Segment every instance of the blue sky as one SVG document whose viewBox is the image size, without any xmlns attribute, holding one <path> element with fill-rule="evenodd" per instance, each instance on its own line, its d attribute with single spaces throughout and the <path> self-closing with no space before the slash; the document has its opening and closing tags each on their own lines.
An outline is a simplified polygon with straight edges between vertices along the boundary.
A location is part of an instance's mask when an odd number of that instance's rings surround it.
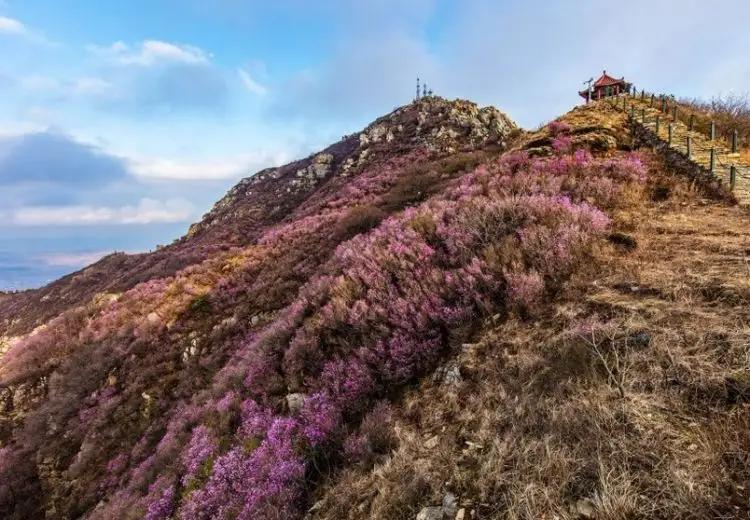
<svg viewBox="0 0 750 520">
<path fill-rule="evenodd" d="M 309 154 L 411 99 L 416 74 L 426 78 L 437 94 L 495 105 L 527 128 L 538 125 L 575 106 L 582 81 L 606 69 L 647 88 L 695 98 L 750 90 L 750 33 L 744 25 L 750 17 L 750 4 L 745 0 L 633 0 L 621 3 L 581 0 L 521 1 L 373 0 L 348 1 L 130 0 L 126 2 L 101 0 L 0 0 L 0 289 L 39 285 L 113 250 L 146 250 L 177 237 L 237 180 L 260 169 Z"/>
</svg>

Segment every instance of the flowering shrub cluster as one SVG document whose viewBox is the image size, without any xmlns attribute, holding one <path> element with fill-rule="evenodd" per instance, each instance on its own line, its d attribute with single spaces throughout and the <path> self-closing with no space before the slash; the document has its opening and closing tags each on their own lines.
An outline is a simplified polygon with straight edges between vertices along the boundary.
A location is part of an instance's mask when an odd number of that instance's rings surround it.
<svg viewBox="0 0 750 520">
<path fill-rule="evenodd" d="M 233 448 L 215 457 L 212 473 L 201 489 L 185 494 L 176 514 L 185 518 L 235 517 L 240 518 L 281 518 L 297 516 L 305 490 L 305 478 L 320 462 L 365 455 L 368 439 L 350 432 L 352 425 L 386 390 L 422 374 L 437 361 L 449 345 L 450 331 L 488 312 L 516 307 L 528 310 L 566 278 L 586 254 L 592 239 L 606 229 L 608 218 L 597 206 L 610 209 L 624 186 L 644 181 L 644 170 L 637 158 L 596 159 L 586 152 L 540 159 L 514 155 L 477 170 L 442 195 L 383 222 L 378 228 L 340 245 L 320 276 L 311 282 L 273 326 L 241 347 L 248 352 L 243 386 L 234 390 L 244 394 L 241 423 L 233 435 Z M 302 406 L 291 413 L 275 403 L 289 391 L 305 391 Z M 610 179 L 612 189 L 604 192 L 590 178 Z"/>
<path fill-rule="evenodd" d="M 560 123 L 553 132 L 560 143 L 553 157 L 531 158 L 522 152 L 509 154 L 467 173 L 440 194 L 383 221 L 372 230 L 352 236 L 332 237 L 330 232 L 358 206 L 378 207 L 403 173 L 404 164 L 385 164 L 364 174 L 341 191 L 312 199 L 287 221 L 267 232 L 254 247 L 228 253 L 181 272 L 172 279 L 137 286 L 94 316 L 85 315 L 60 335 L 63 344 L 114 345 L 123 352 L 141 352 L 146 344 L 159 347 L 159 335 L 170 334 L 179 345 L 189 336 L 178 334 L 181 320 L 197 297 L 217 313 L 243 306 L 262 309 L 271 316 L 261 327 L 239 326 L 236 334 L 226 336 L 227 354 L 210 359 L 218 368 L 212 372 L 207 360 L 201 360 L 196 373 L 211 382 L 168 410 L 144 390 L 121 395 L 112 390 L 96 390 L 82 399 L 88 408 L 75 415 L 76 431 L 85 432 L 116 414 L 126 399 L 137 402 L 144 421 L 139 439 L 114 448 L 101 464 L 107 500 L 92 516 L 104 518 L 296 518 L 302 513 L 308 483 L 326 466 L 354 460 L 364 460 L 389 446 L 389 436 L 375 427 L 390 413 L 382 401 L 388 392 L 432 369 L 449 350 L 453 336 L 488 313 L 533 313 L 536 306 L 563 283 L 587 255 L 592 242 L 610 223 L 604 211 L 618 205 L 625 190 L 644 181 L 645 170 L 636 156 L 596 159 L 583 149 L 571 154 L 565 140 L 570 129 Z M 175 364 L 174 356 L 166 352 L 163 363 Z M 275 298 L 277 308 L 261 303 Z M 153 419 L 163 412 L 168 419 Z"/>
</svg>

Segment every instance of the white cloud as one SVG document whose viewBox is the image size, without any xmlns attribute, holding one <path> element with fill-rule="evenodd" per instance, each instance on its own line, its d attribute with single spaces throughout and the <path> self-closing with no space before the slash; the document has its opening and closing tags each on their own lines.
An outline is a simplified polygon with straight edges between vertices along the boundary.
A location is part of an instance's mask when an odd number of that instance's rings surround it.
<svg viewBox="0 0 750 520">
<path fill-rule="evenodd" d="M 20 21 L 16 19 L 8 17 L 0 16 L 0 36 L 4 35 L 22 38 L 28 42 L 38 44 L 52 46 L 57 46 L 58 44 L 49 40 L 44 34 L 29 27 Z M 0 7 L 3 5 L 0 2 Z"/>
<path fill-rule="evenodd" d="M 241 81 L 244 87 L 250 92 L 254 94 L 262 96 L 268 93 L 268 89 L 262 85 L 252 78 L 250 74 L 245 70 L 240 68 L 237 71 Z"/>
<path fill-rule="evenodd" d="M 191 218 L 194 206 L 184 199 L 171 199 L 163 202 L 152 199 L 144 198 L 135 206 L 130 205 L 117 207 L 83 205 L 69 206 L 41 206 L 20 208 L 12 212 L 10 216 L 11 222 L 17 225 L 28 226 L 67 226 L 90 225 L 141 224 L 185 222 Z"/>
<path fill-rule="evenodd" d="M 89 51 L 119 65 L 134 65 L 147 67 L 162 63 L 179 63 L 195 65 L 200 64 L 207 64 L 211 58 L 210 54 L 195 46 L 178 44 L 157 40 L 144 40 L 136 49 L 121 41 L 118 41 L 109 46 L 100 46 L 92 45 L 88 47 Z"/>
<path fill-rule="evenodd" d="M 177 161 L 172 159 L 156 158 L 137 158 L 130 161 L 130 171 L 137 176 L 146 179 L 201 180 L 215 180 L 236 178 L 247 175 L 264 168 L 279 165 L 289 161 L 293 155 L 287 151 L 278 151 L 276 152 L 262 152 L 252 155 L 243 155 L 226 160 L 212 161 Z"/>
<path fill-rule="evenodd" d="M 38 259 L 49 266 L 56 267 L 72 267 L 74 268 L 86 266 L 92 264 L 111 252 L 112 251 L 91 251 L 93 252 L 69 253 L 53 253 L 41 255 Z"/>
<path fill-rule="evenodd" d="M 16 19 L 0 16 L 0 34 L 19 35 L 28 35 L 29 31 L 27 27 L 22 23 Z"/>
<path fill-rule="evenodd" d="M 86 95 L 103 96 L 111 93 L 114 89 L 114 85 L 107 81 L 97 77 L 81 77 L 72 81 L 70 88 L 73 93 L 81 95 Z"/>
</svg>

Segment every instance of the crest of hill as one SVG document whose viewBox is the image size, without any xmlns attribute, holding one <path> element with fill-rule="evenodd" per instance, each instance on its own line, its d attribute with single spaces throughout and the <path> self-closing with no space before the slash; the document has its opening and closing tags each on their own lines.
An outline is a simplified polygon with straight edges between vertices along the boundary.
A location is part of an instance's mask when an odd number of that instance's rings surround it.
<svg viewBox="0 0 750 520">
<path fill-rule="evenodd" d="M 489 147 L 501 147 L 519 130 L 513 121 L 494 107 L 479 108 L 474 102 L 430 96 L 399 108 L 369 125 L 361 132 L 349 135 L 318 153 L 280 167 L 263 170 L 240 181 L 198 222 L 192 225 L 186 235 L 172 243 L 153 252 L 136 254 L 114 253 L 79 271 L 66 276 L 42 288 L 0 296 L 0 336 L 17 336 L 26 333 L 67 309 L 86 304 L 99 294 L 123 292 L 142 282 L 172 276 L 180 270 L 223 252 L 252 243 L 269 227 L 295 218 L 295 211 L 305 204 L 331 197 L 366 170 L 393 158 L 402 157 L 416 150 L 426 151 L 432 158 Z"/>
</svg>

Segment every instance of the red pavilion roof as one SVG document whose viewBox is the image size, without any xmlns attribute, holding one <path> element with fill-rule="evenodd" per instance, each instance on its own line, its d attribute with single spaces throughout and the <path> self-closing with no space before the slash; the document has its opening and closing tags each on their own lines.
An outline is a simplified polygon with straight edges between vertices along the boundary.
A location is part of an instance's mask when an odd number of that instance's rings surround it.
<svg viewBox="0 0 750 520">
<path fill-rule="evenodd" d="M 618 79 L 612 77 L 607 74 L 604 70 L 603 73 L 595 82 L 593 86 L 595 87 L 608 86 L 624 83 L 624 78 Z"/>
</svg>

